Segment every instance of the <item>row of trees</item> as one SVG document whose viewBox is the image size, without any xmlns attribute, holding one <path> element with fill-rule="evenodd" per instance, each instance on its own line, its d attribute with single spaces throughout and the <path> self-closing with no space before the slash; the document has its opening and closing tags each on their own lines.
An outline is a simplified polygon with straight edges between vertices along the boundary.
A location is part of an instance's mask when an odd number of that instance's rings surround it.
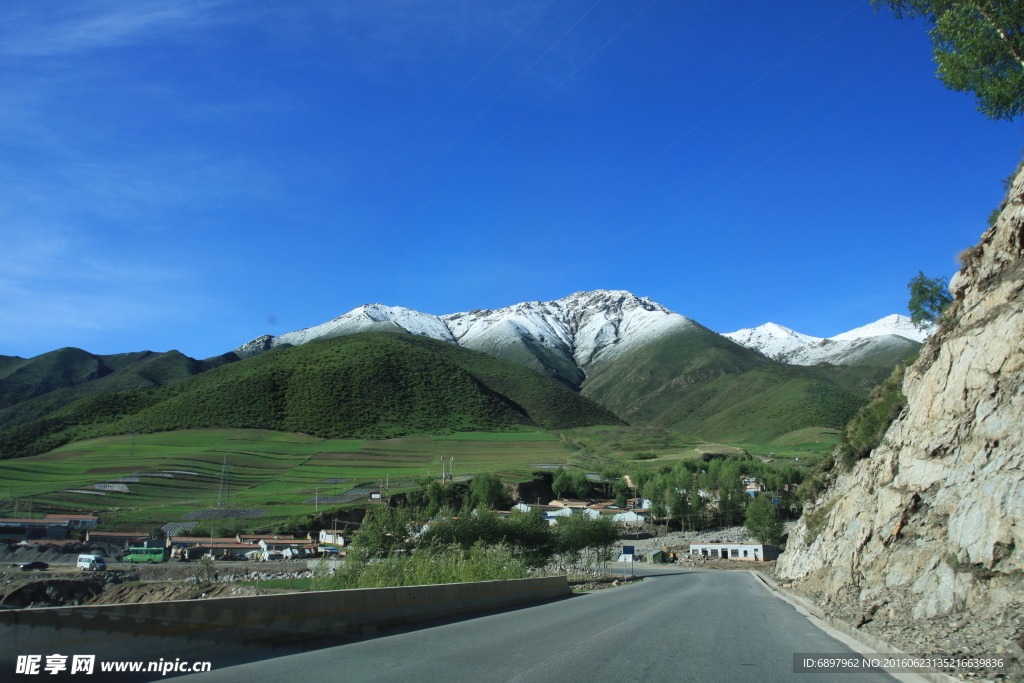
<svg viewBox="0 0 1024 683">
<path fill-rule="evenodd" d="M 747 508 L 752 500 L 742 480 L 746 477 L 753 477 L 765 487 L 765 497 L 778 500 L 777 510 L 783 519 L 799 515 L 799 502 L 794 488 L 803 481 L 803 472 L 790 466 L 779 467 L 766 464 L 747 456 L 729 456 L 713 459 L 708 462 L 685 460 L 664 466 L 656 472 L 640 470 L 629 473 L 637 494 L 651 501 L 654 521 L 678 526 L 684 530 L 697 530 L 743 523 L 747 516 Z M 610 485 L 621 507 L 628 487 L 618 480 Z"/>
<path fill-rule="evenodd" d="M 466 553 L 476 546 L 505 548 L 511 558 L 529 568 L 540 568 L 556 558 L 572 564 L 593 564 L 611 559 L 618 537 L 618 528 L 607 516 L 593 519 L 581 514 L 564 518 L 552 528 L 537 510 L 527 513 L 513 511 L 507 519 L 502 519 L 488 509 L 479 508 L 469 513 L 456 515 L 453 509 L 443 509 L 438 518 L 430 519 L 420 508 L 380 506 L 369 510 L 359 531 L 353 539 L 352 545 L 357 561 L 368 561 L 399 556 L 411 556 L 421 552 L 437 553 L 445 549 L 457 548 Z"/>
</svg>

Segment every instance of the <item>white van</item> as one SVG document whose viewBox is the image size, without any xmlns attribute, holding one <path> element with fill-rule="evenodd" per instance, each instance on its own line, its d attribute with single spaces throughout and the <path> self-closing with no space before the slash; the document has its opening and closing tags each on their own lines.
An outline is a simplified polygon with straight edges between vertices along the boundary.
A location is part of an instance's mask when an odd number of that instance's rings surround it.
<svg viewBox="0 0 1024 683">
<path fill-rule="evenodd" d="M 95 571 L 106 570 L 107 568 L 105 561 L 102 555 L 96 554 L 79 554 L 77 561 L 77 568 L 84 571 Z"/>
</svg>

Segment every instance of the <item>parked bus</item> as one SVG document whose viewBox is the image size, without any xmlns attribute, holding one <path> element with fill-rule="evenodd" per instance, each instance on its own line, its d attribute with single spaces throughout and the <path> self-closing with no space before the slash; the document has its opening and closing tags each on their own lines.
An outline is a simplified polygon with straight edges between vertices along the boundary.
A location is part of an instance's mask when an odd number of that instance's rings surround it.
<svg viewBox="0 0 1024 683">
<path fill-rule="evenodd" d="M 128 547 L 123 556 L 123 561 L 130 563 L 161 563 L 167 561 L 167 550 L 163 548 Z"/>
</svg>

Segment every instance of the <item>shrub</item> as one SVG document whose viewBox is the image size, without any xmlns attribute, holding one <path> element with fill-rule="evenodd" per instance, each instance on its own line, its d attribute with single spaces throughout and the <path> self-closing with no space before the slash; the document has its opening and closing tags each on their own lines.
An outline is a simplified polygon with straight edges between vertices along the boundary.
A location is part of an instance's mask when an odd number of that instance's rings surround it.
<svg viewBox="0 0 1024 683">
<path fill-rule="evenodd" d="M 916 358 L 911 358 L 904 364 L 898 365 L 887 379 L 872 391 L 868 404 L 861 408 L 844 430 L 841 441 L 836 450 L 838 460 L 845 470 L 849 470 L 857 460 L 868 456 L 872 450 L 880 444 L 889 426 L 898 416 L 906 404 L 906 397 L 902 391 L 902 385 L 907 365 L 913 362 Z"/>
</svg>

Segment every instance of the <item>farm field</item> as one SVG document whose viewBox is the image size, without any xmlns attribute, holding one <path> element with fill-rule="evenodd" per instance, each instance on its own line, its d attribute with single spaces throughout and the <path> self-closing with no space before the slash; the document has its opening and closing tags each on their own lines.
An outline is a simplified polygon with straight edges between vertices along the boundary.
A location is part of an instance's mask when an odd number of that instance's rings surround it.
<svg viewBox="0 0 1024 683">
<path fill-rule="evenodd" d="M 785 465 L 810 467 L 832 450 L 839 441 L 839 430 L 816 427 L 801 429 L 784 434 L 767 443 L 727 442 L 707 442 L 669 429 L 596 426 L 562 431 L 562 437 L 573 451 L 593 454 L 628 467 L 655 469 L 675 461 L 698 458 L 708 453 L 718 453 L 728 455 L 741 455 L 745 453 Z M 573 460 L 579 462 L 581 457 Z"/>
<path fill-rule="evenodd" d="M 0 461 L 0 515 L 52 512 L 99 512 L 106 530 L 148 531 L 196 512 L 189 519 L 214 519 L 218 507 L 256 511 L 250 515 L 214 522 L 226 533 L 280 527 L 326 508 L 363 503 L 384 479 L 393 493 L 414 485 L 425 477 L 440 478 L 442 458 L 456 478 L 491 472 L 509 481 L 526 481 L 534 470 L 568 466 L 598 472 L 614 464 L 627 468 L 656 469 L 682 459 L 698 458 L 707 453 L 740 454 L 744 452 L 785 465 L 810 466 L 838 442 L 837 430 L 811 428 L 789 433 L 768 444 L 728 444 L 704 442 L 670 430 L 621 427 L 591 427 L 554 433 L 538 430 L 493 433 L 465 432 L 439 436 L 417 436 L 386 439 L 323 439 L 302 434 L 253 429 L 207 429 L 102 437 L 76 442 L 42 455 Z M 222 491 L 221 474 L 226 462 L 226 485 Z"/>
<path fill-rule="evenodd" d="M 426 476 L 440 477 L 442 457 L 453 462 L 455 477 L 493 471 L 509 479 L 524 479 L 539 464 L 565 464 L 569 454 L 557 436 L 539 431 L 493 433 L 467 432 L 443 436 L 421 436 L 380 440 L 322 439 L 306 435 L 254 429 L 203 429 L 150 434 L 103 437 L 77 442 L 39 456 L 0 461 L 0 499 L 5 499 L 4 514 L 27 513 L 31 501 L 34 511 L 94 511 L 102 513 L 105 529 L 135 530 L 171 522 L 194 510 L 214 508 L 223 499 L 224 507 L 268 510 L 259 519 L 241 520 L 241 526 L 263 526 L 277 519 L 313 514 L 321 497 L 324 505 L 336 503 L 331 498 L 366 498 L 367 488 L 376 488 L 380 479 L 388 479 L 394 492 Z M 221 472 L 226 462 L 228 486 L 221 492 Z M 345 496 L 352 489 L 359 489 L 359 496 Z"/>
</svg>

